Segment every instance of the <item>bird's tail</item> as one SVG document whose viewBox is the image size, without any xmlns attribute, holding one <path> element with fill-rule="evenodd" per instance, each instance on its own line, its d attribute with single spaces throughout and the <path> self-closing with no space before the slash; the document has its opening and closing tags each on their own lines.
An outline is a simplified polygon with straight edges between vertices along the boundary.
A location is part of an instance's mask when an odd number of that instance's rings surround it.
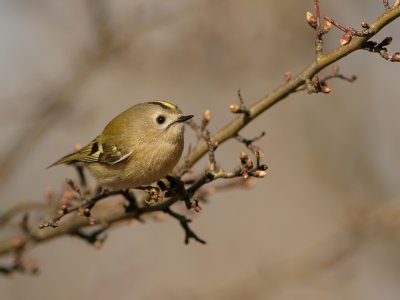
<svg viewBox="0 0 400 300">
<path fill-rule="evenodd" d="M 80 152 L 76 152 L 71 154 L 70 154 L 63 157 L 47 167 L 47 169 L 57 165 L 66 164 L 71 164 L 79 161 L 79 158 Z"/>
</svg>

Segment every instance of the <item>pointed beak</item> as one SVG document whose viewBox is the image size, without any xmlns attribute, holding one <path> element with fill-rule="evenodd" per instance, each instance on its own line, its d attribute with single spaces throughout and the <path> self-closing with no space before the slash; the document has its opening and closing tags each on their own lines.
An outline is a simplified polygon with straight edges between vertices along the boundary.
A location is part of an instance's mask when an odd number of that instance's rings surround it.
<svg viewBox="0 0 400 300">
<path fill-rule="evenodd" d="M 177 118 L 176 122 L 181 123 L 186 121 L 192 118 L 194 115 L 183 115 L 185 116 L 181 116 Z"/>
<path fill-rule="evenodd" d="M 182 123 L 192 118 L 195 115 L 184 115 L 177 118 L 177 119 L 168 125 L 167 129 L 171 127 L 173 125 L 178 123 Z"/>
</svg>

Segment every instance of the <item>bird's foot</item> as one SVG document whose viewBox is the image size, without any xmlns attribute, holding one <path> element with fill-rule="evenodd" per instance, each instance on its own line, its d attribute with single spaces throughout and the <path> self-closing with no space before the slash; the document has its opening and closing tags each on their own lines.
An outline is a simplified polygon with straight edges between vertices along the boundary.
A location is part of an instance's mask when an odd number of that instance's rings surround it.
<svg viewBox="0 0 400 300">
<path fill-rule="evenodd" d="M 138 188 L 144 191 L 148 194 L 148 197 L 144 200 L 145 202 L 146 203 L 150 205 L 152 204 L 156 204 L 162 202 L 164 199 L 164 194 L 161 188 L 152 186 L 146 186 Z"/>
</svg>

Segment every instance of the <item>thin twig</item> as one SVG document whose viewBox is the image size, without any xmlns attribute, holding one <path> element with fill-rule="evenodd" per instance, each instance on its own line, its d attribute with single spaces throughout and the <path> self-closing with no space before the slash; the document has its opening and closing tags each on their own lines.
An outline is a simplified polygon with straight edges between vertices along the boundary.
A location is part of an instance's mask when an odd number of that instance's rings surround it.
<svg viewBox="0 0 400 300">
<path fill-rule="evenodd" d="M 191 220 L 186 218 L 186 217 L 177 213 L 173 211 L 168 207 L 165 211 L 165 213 L 166 213 L 179 221 L 181 226 L 184 230 L 185 234 L 185 244 L 189 244 L 190 239 L 193 239 L 200 243 L 205 244 L 207 242 L 200 238 L 193 232 L 189 226 L 189 224 Z"/>
</svg>

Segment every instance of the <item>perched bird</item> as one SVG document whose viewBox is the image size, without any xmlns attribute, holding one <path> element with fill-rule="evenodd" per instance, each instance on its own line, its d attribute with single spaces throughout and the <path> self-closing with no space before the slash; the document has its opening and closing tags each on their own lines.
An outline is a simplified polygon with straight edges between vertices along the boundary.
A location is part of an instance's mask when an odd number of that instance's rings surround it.
<svg viewBox="0 0 400 300">
<path fill-rule="evenodd" d="M 178 107 L 168 102 L 162 101 L 153 101 L 135 105 L 120 114 L 107 124 L 102 133 L 87 145 L 77 152 L 66 156 L 58 160 L 49 167 L 62 164 L 82 163 L 93 175 L 102 186 L 117 190 L 137 187 L 150 184 L 168 175 L 181 157 L 184 145 L 184 122 L 191 119 L 194 115 L 184 115 Z"/>
</svg>

